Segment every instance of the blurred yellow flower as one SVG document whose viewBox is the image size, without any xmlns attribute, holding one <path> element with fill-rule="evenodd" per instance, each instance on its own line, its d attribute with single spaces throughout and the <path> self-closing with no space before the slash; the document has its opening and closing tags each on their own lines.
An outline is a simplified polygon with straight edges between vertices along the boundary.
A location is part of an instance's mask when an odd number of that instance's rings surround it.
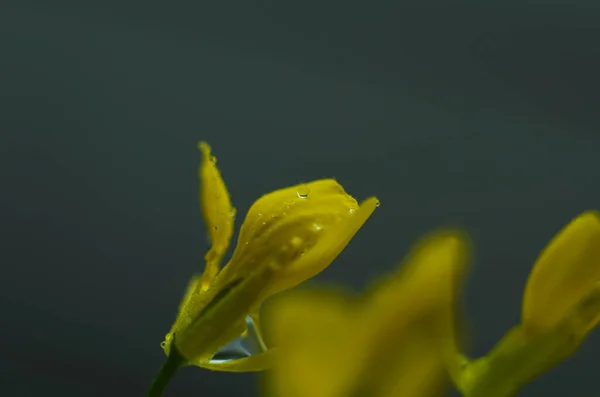
<svg viewBox="0 0 600 397">
<path fill-rule="evenodd" d="M 576 351 L 585 337 L 600 321 L 600 215 L 596 212 L 590 211 L 582 214 L 561 230 L 541 253 L 532 270 L 524 292 L 521 324 L 511 329 L 489 354 L 464 366 L 462 374 L 455 378 L 455 382 L 466 397 L 512 397 L 523 385 L 552 367 Z"/>
<path fill-rule="evenodd" d="M 259 324 L 259 312 L 262 302 L 275 293 L 290 288 L 315 275 L 328 266 L 345 247 L 378 205 L 377 198 L 369 198 L 360 205 L 335 180 L 325 179 L 277 190 L 258 199 L 251 207 L 241 227 L 237 245 L 230 261 L 220 270 L 220 265 L 229 247 L 233 232 L 235 211 L 209 145 L 203 142 L 198 145 L 204 157 L 199 169 L 201 210 L 212 244 L 205 257 L 205 272 L 192 280 L 181 303 L 178 316 L 163 344 L 168 356 L 174 347 L 187 364 L 222 371 L 255 371 L 269 367 L 270 350 L 247 357 L 224 362 L 211 362 L 211 358 L 223 347 L 247 331 L 246 317 L 250 316 Z"/>
<path fill-rule="evenodd" d="M 582 338 L 600 321 L 600 311 L 590 311 L 591 298 L 597 298 L 600 290 L 600 214 L 590 211 L 581 214 L 556 235 L 540 255 L 531 273 L 524 293 L 522 315 L 522 323 L 527 333 L 533 335 L 552 331 L 561 327 L 578 339 Z"/>
<path fill-rule="evenodd" d="M 467 264 L 468 246 L 463 235 L 453 232 L 440 232 L 429 236 L 422 240 L 405 260 L 400 272 L 386 279 L 363 298 L 357 299 L 345 293 L 325 290 L 302 290 L 279 296 L 266 309 L 266 329 L 277 347 L 276 364 L 267 375 L 267 391 L 269 395 L 281 397 L 342 397 L 359 396 L 390 397 L 394 396 L 423 397 L 439 396 L 448 387 L 446 361 L 457 354 L 456 337 L 456 306 L 459 289 Z"/>
</svg>

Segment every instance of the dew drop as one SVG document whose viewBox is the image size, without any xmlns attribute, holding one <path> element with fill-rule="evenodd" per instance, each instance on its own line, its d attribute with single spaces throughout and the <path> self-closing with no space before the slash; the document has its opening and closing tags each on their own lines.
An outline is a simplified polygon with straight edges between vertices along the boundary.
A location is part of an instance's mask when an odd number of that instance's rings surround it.
<svg viewBox="0 0 600 397">
<path fill-rule="evenodd" d="M 307 186 L 305 185 L 300 185 L 297 189 L 297 196 L 300 198 L 307 198 L 310 192 Z"/>
<path fill-rule="evenodd" d="M 376 202 L 376 207 L 379 207 L 380 206 L 380 202 L 378 199 Z"/>
<path fill-rule="evenodd" d="M 165 349 L 166 345 L 166 341 L 164 341 L 160 343 L 160 347 L 163 349 Z"/>
<path fill-rule="evenodd" d="M 210 156 L 210 161 L 212 164 L 216 164 L 217 162 L 217 160 L 215 156 Z"/>
<path fill-rule="evenodd" d="M 349 214 L 350 213 L 352 214 L 356 212 L 356 209 L 352 208 L 349 210 Z"/>
</svg>

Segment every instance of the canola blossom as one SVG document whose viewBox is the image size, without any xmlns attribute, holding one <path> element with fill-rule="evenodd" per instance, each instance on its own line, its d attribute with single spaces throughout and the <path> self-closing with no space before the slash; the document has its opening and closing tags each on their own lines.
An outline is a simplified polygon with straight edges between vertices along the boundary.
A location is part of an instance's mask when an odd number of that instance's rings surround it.
<svg viewBox="0 0 600 397">
<path fill-rule="evenodd" d="M 247 317 L 252 318 L 260 334 L 260 309 L 263 302 L 274 294 L 293 287 L 321 272 L 336 258 L 379 205 L 378 199 L 371 197 L 360 204 L 333 179 L 324 179 L 276 190 L 261 197 L 251 206 L 240 229 L 237 245 L 229 262 L 221 268 L 221 263 L 230 245 L 236 212 L 209 145 L 203 142 L 198 145 L 203 157 L 199 170 L 201 210 L 212 245 L 205 257 L 205 271 L 192 279 L 181 302 L 176 320 L 162 345 L 168 358 L 147 395 L 159 396 L 176 369 L 184 365 L 194 365 L 213 370 L 240 372 L 265 370 L 270 367 L 273 348 L 250 356 L 223 362 L 210 360 L 228 343 L 247 334 Z"/>
</svg>

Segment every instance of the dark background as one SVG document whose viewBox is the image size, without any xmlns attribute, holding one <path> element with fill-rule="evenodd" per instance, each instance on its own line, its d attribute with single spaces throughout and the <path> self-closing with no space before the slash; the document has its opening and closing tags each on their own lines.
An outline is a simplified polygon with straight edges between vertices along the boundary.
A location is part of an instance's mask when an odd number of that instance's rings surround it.
<svg viewBox="0 0 600 397">
<path fill-rule="evenodd" d="M 468 314 L 474 328 L 473 354 L 483 354 L 518 320 L 522 290 L 534 258 L 556 231 L 582 210 L 600 207 L 600 80 L 600 6 L 591 1 L 535 1 L 327 2 L 195 2 L 200 5 L 131 2 L 75 3 L 3 0 L 0 10 L 0 175 L 1 179 L 0 384 L 1 396 L 141 396 L 164 358 L 159 345 L 173 320 L 188 277 L 201 270 L 206 238 L 197 203 L 198 139 L 211 143 L 241 219 L 252 201 L 269 190 L 320 177 L 335 177 L 359 200 L 375 193 L 383 204 L 343 254 L 315 281 L 345 283 L 360 290 L 368 280 L 392 269 L 416 237 L 440 224 L 466 226 L 477 244 L 466 296 Z M 600 394 L 598 375 L 600 340 L 595 332 L 576 356 L 525 388 L 521 395 L 583 397 Z M 256 376 L 214 373 L 190 367 L 179 374 L 164 396 L 257 396 Z"/>
</svg>

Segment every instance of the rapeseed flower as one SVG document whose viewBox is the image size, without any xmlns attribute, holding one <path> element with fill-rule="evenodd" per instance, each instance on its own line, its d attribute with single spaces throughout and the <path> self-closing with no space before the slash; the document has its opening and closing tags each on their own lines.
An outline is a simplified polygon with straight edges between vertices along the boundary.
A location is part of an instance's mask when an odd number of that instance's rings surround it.
<svg viewBox="0 0 600 397">
<path fill-rule="evenodd" d="M 272 295 L 295 286 L 326 268 L 345 247 L 379 204 L 376 198 L 369 198 L 360 205 L 334 179 L 323 179 L 274 191 L 261 197 L 251 206 L 239 232 L 237 245 L 229 262 L 221 269 L 221 263 L 229 247 L 233 232 L 235 213 L 229 195 L 208 144 L 202 142 L 198 145 L 204 157 L 199 168 L 201 210 L 212 245 L 205 257 L 205 269 L 203 274 L 192 279 L 180 305 L 177 318 L 163 344 L 168 360 L 148 395 L 158 395 L 176 368 L 185 365 L 194 365 L 214 370 L 231 371 L 257 371 L 269 368 L 272 349 L 251 356 L 223 362 L 215 362 L 210 359 L 228 343 L 247 332 L 247 316 L 252 318 L 260 331 L 260 309 L 263 302 Z"/>
</svg>

